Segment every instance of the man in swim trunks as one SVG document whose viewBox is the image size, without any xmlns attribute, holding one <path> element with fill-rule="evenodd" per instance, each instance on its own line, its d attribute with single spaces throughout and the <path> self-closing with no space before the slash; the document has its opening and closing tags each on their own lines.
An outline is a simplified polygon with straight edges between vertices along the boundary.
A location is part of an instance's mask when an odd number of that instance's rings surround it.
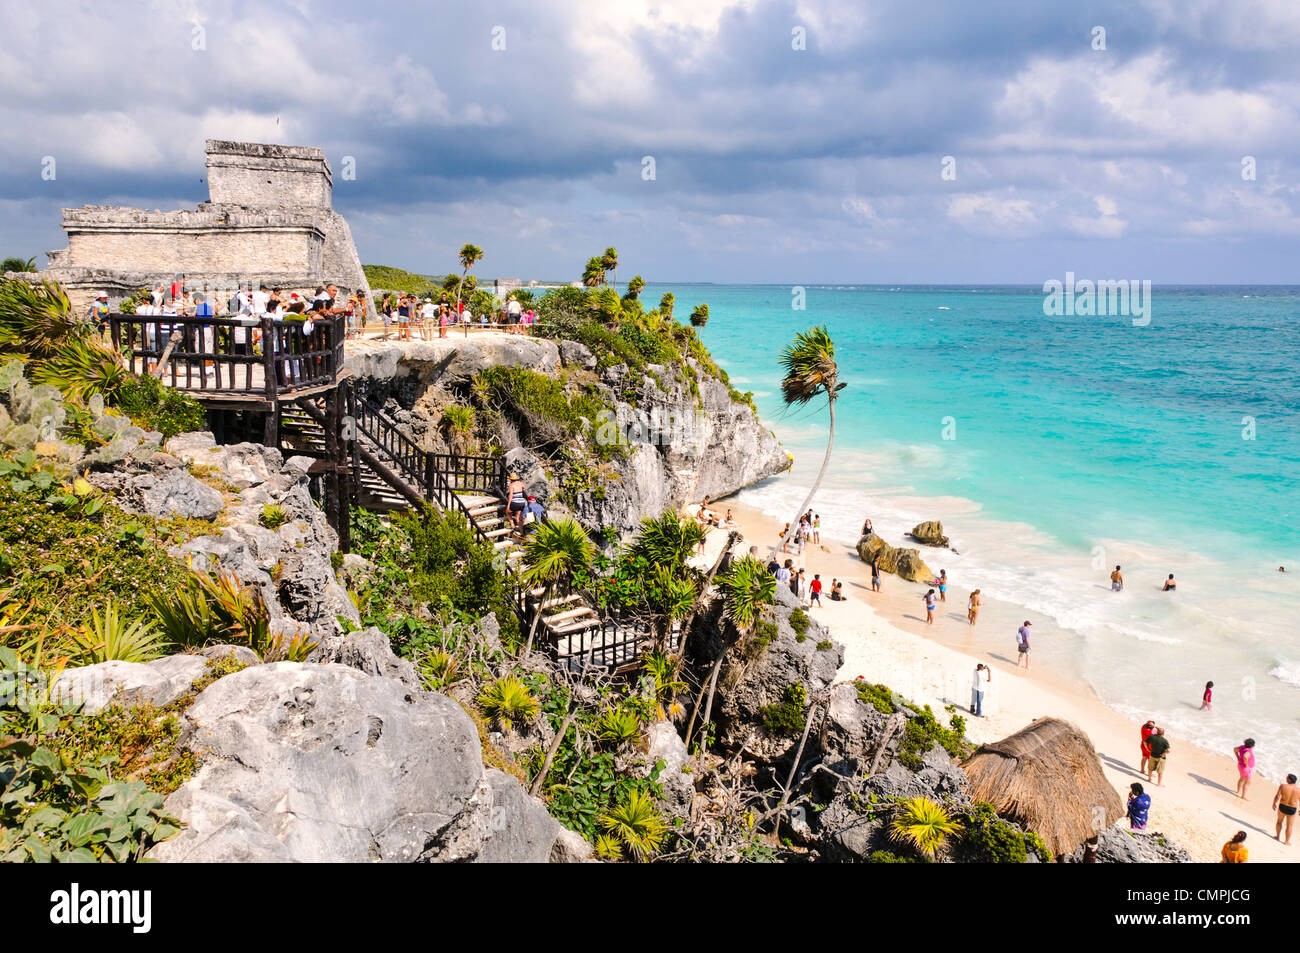
<svg viewBox="0 0 1300 953">
<path fill-rule="evenodd" d="M 1286 776 L 1286 783 L 1279 786 L 1273 800 L 1273 806 L 1277 813 L 1275 839 L 1281 840 L 1283 827 L 1285 822 L 1286 839 L 1283 844 L 1290 846 L 1293 827 L 1297 811 L 1300 806 L 1300 788 L 1297 784 L 1297 776 L 1293 773 Z"/>
<path fill-rule="evenodd" d="M 1177 585 L 1174 576 L 1171 572 L 1165 582 L 1162 591 L 1176 591 Z"/>
<path fill-rule="evenodd" d="M 1157 778 L 1157 786 L 1163 786 L 1163 775 L 1167 754 L 1172 746 L 1164 734 L 1163 728 L 1156 728 L 1155 733 L 1150 736 L 1148 743 L 1151 754 L 1148 761 L 1147 780 L 1151 782 L 1153 773 Z"/>
<path fill-rule="evenodd" d="M 1123 587 L 1123 578 L 1120 565 L 1116 565 L 1115 569 L 1110 576 L 1112 591 L 1122 591 Z"/>
<path fill-rule="evenodd" d="M 874 556 L 871 564 L 872 580 L 872 590 L 876 592 L 880 592 L 882 588 L 881 583 L 881 571 L 879 563 L 879 556 Z"/>
<path fill-rule="evenodd" d="M 941 602 L 946 602 L 946 591 L 948 583 L 946 571 L 942 569 L 936 582 L 939 590 L 939 597 Z"/>
</svg>

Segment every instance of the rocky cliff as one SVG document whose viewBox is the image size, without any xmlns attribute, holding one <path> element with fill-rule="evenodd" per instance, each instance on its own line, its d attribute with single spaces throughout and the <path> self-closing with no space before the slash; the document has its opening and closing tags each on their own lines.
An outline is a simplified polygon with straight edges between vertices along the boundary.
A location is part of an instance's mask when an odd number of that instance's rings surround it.
<svg viewBox="0 0 1300 953">
<path fill-rule="evenodd" d="M 563 497 L 557 493 L 555 460 L 537 459 L 541 471 L 529 480 L 543 497 L 561 498 L 586 525 L 629 531 L 643 518 L 706 496 L 722 497 L 789 468 L 790 458 L 750 405 L 734 399 L 727 384 L 689 364 L 689 375 L 664 365 L 651 365 L 639 373 L 619 364 L 597 372 L 593 354 L 582 344 L 502 333 L 474 332 L 466 338 L 454 334 L 446 340 L 402 342 L 349 342 L 347 368 L 430 450 L 444 451 L 449 448 L 437 424 L 445 407 L 459 399 L 477 373 L 493 367 L 519 368 L 580 383 L 604 401 L 609 413 L 587 422 L 586 432 L 574 450 L 592 450 L 599 442 L 624 444 L 624 451 L 585 486 L 572 481 Z M 515 433 L 501 435 L 505 451 L 525 450 Z M 521 469 L 532 469 L 532 457 L 511 457 Z"/>
</svg>

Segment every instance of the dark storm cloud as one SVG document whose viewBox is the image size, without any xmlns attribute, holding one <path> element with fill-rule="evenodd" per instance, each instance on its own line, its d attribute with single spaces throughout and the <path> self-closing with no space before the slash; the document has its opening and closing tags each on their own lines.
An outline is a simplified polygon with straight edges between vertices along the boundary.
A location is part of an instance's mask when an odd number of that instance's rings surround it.
<svg viewBox="0 0 1300 953">
<path fill-rule="evenodd" d="M 5 3 L 11 44 L 0 66 L 0 119 L 12 133 L 0 148 L 0 240 L 11 254 L 60 245 L 59 206 L 114 201 L 167 208 L 204 199 L 202 140 L 208 136 L 321 145 L 336 169 L 335 204 L 350 217 L 364 258 L 438 272 L 462 240 L 489 242 L 490 273 L 574 273 L 586 255 L 608 244 L 636 250 L 670 279 L 791 277 L 815 270 L 806 280 L 1026 280 L 1062 261 L 1135 261 L 1156 279 L 1259 279 L 1260 255 L 1243 251 L 1266 236 L 1284 249 L 1296 246 L 1297 46 L 1300 34 L 1289 0 L 1188 4 L 1165 0 L 1090 4 L 1009 2 L 747 3 L 502 3 L 489 6 L 326 2 L 153 4 L 134 13 L 90 2 Z M 1248 183 L 1238 174 L 1242 156 L 1256 155 L 1260 174 Z M 957 181 L 940 179 L 940 160 L 955 157 Z M 59 163 L 53 182 L 39 176 L 47 155 Z M 656 159 L 656 179 L 641 178 L 642 156 Z M 1106 51 L 1090 47 L 1097 25 L 1106 28 Z M 806 51 L 790 48 L 795 27 L 806 31 Z M 356 179 L 339 176 L 345 156 L 355 163 Z M 1209 274 L 1202 265 L 1212 245 L 1221 249 Z M 494 29 L 507 48 L 493 51 Z"/>
</svg>

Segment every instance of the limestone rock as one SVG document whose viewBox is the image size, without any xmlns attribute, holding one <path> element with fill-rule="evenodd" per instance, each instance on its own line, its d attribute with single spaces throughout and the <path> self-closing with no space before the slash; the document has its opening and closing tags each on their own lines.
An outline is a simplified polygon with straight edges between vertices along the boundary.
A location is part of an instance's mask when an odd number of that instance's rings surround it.
<svg viewBox="0 0 1300 953">
<path fill-rule="evenodd" d="M 943 527 L 941 521 L 925 521 L 914 526 L 909 535 L 918 541 L 926 545 L 948 547 L 949 543 L 948 537 L 943 534 Z"/>
<path fill-rule="evenodd" d="M 166 799 L 166 808 L 185 822 L 181 833 L 150 851 L 155 860 L 194 862 L 324 862 L 468 860 L 535 863 L 550 858 L 560 826 L 506 774 L 484 770 L 476 727 L 461 707 L 443 695 L 412 691 L 393 679 L 374 677 L 344 666 L 282 662 L 252 667 L 213 682 L 186 712 L 186 742 L 202 753 L 203 765 L 197 775 Z"/>
<path fill-rule="evenodd" d="M 54 696 L 61 701 L 82 702 L 84 713 L 91 714 L 100 712 L 114 704 L 130 707 L 145 705 L 161 707 L 171 704 L 190 690 L 192 683 L 205 672 L 208 660 L 202 656 L 181 654 L 170 656 L 147 663 L 112 661 L 63 670 L 54 686 Z"/>
<path fill-rule="evenodd" d="M 927 582 L 934 578 L 934 573 L 925 563 L 917 549 L 894 548 L 877 534 L 870 534 L 860 538 L 857 545 L 858 555 L 868 564 L 878 555 L 882 570 L 892 573 L 908 581 L 917 582 Z"/>
<path fill-rule="evenodd" d="M 577 833 L 561 827 L 552 849 L 550 863 L 575 863 L 592 862 L 594 858 L 594 848 L 587 840 Z"/>
<path fill-rule="evenodd" d="M 323 640 L 309 656 L 307 661 L 324 664 L 334 662 L 374 675 L 395 679 L 410 688 L 419 689 L 420 683 L 413 665 L 395 654 L 386 635 L 375 626 L 345 635 L 336 635 Z"/>
<path fill-rule="evenodd" d="M 586 345 L 576 341 L 560 340 L 558 344 L 562 363 L 566 366 L 575 366 L 585 370 L 594 370 L 597 365 L 597 358 Z"/>
<path fill-rule="evenodd" d="M 122 500 L 126 508 L 162 519 L 174 516 L 209 520 L 215 518 L 224 506 L 222 495 L 216 490 L 199 481 L 185 469 L 167 466 L 159 475 L 144 473 L 133 477 L 124 489 Z"/>
<path fill-rule="evenodd" d="M 1122 821 L 1103 830 L 1098 837 L 1097 863 L 1190 863 L 1194 860 L 1188 852 L 1170 841 L 1162 833 L 1130 831 L 1125 825 L 1127 821 Z M 1082 863 L 1086 845 L 1082 845 L 1068 858 L 1069 862 Z"/>
</svg>

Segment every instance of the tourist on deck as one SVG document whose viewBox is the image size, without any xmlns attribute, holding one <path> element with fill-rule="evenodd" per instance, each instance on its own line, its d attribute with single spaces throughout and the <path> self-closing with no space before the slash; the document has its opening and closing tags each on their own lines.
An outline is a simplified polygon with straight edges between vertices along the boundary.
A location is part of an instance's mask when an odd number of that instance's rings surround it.
<svg viewBox="0 0 1300 953">
<path fill-rule="evenodd" d="M 1236 788 L 1236 795 L 1243 799 L 1247 799 L 1247 791 L 1255 768 L 1254 739 L 1248 738 L 1241 745 L 1233 749 L 1234 755 L 1236 756 L 1239 776 Z"/>
<path fill-rule="evenodd" d="M 194 312 L 194 304 L 190 291 L 186 290 L 182 292 L 177 314 L 181 316 L 191 316 Z"/>
<path fill-rule="evenodd" d="M 1130 823 L 1130 830 L 1145 830 L 1147 825 L 1151 799 L 1140 783 L 1135 782 L 1130 785 L 1126 812 Z"/>
<path fill-rule="evenodd" d="M 252 311 L 253 316 L 258 317 L 265 315 L 268 311 L 268 306 L 271 299 L 271 295 L 266 285 L 261 283 L 258 290 L 252 293 L 251 297 Z"/>
<path fill-rule="evenodd" d="M 102 291 L 97 293 L 87 312 L 87 317 L 97 333 L 102 335 L 108 329 L 108 316 L 110 312 L 108 293 Z"/>
<path fill-rule="evenodd" d="M 434 325 L 437 315 L 437 308 L 433 303 L 431 298 L 426 298 L 420 312 L 421 320 L 421 338 L 427 340 L 431 337 Z"/>
<path fill-rule="evenodd" d="M 444 305 L 439 307 L 438 313 L 439 337 L 443 339 L 447 338 L 447 332 L 450 319 L 450 309 Z"/>
</svg>

